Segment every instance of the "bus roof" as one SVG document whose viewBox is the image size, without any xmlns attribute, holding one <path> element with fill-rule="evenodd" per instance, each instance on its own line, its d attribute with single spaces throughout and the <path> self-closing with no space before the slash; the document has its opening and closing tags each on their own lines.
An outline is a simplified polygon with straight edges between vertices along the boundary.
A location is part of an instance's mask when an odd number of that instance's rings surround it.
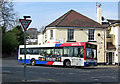
<svg viewBox="0 0 120 84">
<path fill-rule="evenodd" d="M 45 45 L 26 45 L 26 48 L 30 48 L 39 47 L 55 47 L 55 44 L 50 45 L 49 43 L 49 45 L 47 44 Z M 19 48 L 24 48 L 24 45 L 19 45 Z"/>
<path fill-rule="evenodd" d="M 54 44 L 50 44 L 38 45 L 26 45 L 26 48 L 30 48 L 33 47 L 31 48 L 38 47 L 57 47 L 70 46 L 83 46 L 87 44 L 91 44 L 92 43 L 84 42 L 77 42 L 73 43 L 64 43 Z M 24 48 L 24 45 L 19 45 L 19 48 Z"/>
</svg>

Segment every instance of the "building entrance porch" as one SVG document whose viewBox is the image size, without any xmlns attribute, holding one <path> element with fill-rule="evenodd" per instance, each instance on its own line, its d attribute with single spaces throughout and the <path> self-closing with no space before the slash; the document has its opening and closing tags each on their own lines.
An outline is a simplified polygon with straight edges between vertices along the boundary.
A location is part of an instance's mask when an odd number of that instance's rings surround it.
<svg viewBox="0 0 120 84">
<path fill-rule="evenodd" d="M 110 65 L 115 64 L 114 61 L 114 52 L 107 52 L 106 57 L 106 64 Z"/>
</svg>

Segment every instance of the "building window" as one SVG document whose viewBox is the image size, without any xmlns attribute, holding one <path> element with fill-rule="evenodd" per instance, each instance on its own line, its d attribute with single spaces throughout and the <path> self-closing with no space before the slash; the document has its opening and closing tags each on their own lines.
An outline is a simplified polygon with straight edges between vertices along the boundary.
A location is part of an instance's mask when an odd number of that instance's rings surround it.
<svg viewBox="0 0 120 84">
<path fill-rule="evenodd" d="M 112 52 L 112 61 L 114 64 L 114 52 Z"/>
<path fill-rule="evenodd" d="M 53 30 L 50 30 L 50 39 L 54 38 L 53 37 Z"/>
<path fill-rule="evenodd" d="M 45 31 L 45 39 L 47 39 L 47 33 Z"/>
<path fill-rule="evenodd" d="M 89 41 L 93 41 L 94 39 L 94 29 L 89 29 L 88 32 L 88 39 Z"/>
<path fill-rule="evenodd" d="M 106 31 L 107 36 L 106 34 L 107 38 L 111 38 L 110 34 L 110 30 L 106 30 Z"/>
<path fill-rule="evenodd" d="M 74 29 L 68 29 L 68 41 L 73 41 L 74 39 Z"/>
</svg>

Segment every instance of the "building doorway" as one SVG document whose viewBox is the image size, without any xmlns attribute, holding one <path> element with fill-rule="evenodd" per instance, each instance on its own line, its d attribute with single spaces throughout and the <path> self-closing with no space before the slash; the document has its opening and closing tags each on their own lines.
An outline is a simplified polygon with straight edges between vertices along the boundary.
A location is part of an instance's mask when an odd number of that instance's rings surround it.
<svg viewBox="0 0 120 84">
<path fill-rule="evenodd" d="M 107 52 L 106 61 L 107 65 L 108 63 L 109 65 L 114 64 L 114 52 Z"/>
</svg>

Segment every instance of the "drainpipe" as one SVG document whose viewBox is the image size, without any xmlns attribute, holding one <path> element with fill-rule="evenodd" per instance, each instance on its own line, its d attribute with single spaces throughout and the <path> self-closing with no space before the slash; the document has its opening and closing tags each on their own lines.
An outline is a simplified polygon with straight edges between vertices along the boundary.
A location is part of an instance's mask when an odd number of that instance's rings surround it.
<svg viewBox="0 0 120 84">
<path fill-rule="evenodd" d="M 105 29 L 104 31 L 104 66 L 105 64 Z"/>
</svg>

